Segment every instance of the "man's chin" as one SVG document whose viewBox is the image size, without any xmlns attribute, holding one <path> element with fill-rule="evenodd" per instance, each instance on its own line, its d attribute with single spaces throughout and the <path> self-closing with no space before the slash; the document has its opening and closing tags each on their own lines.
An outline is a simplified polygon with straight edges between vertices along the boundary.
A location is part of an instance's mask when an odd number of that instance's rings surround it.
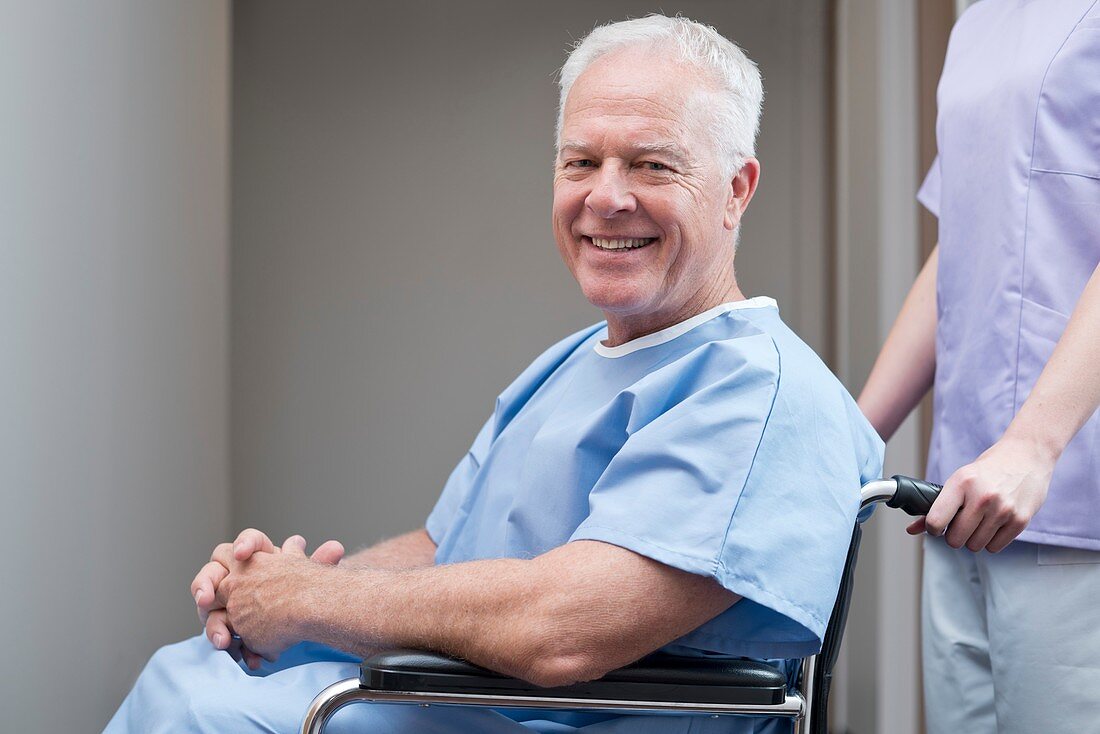
<svg viewBox="0 0 1100 734">
<path fill-rule="evenodd" d="M 644 315 L 649 307 L 647 298 L 643 295 L 631 290 L 625 292 L 620 289 L 612 289 L 602 288 L 582 289 L 585 296 L 592 305 L 604 313 L 605 317 L 610 319 Z"/>
</svg>

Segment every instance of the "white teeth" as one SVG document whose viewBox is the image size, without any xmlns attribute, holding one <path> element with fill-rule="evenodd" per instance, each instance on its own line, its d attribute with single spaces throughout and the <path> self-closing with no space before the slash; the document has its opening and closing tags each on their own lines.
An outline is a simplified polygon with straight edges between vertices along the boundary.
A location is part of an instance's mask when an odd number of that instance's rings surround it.
<svg viewBox="0 0 1100 734">
<path fill-rule="evenodd" d="M 653 238 L 614 239 L 608 239 L 593 237 L 591 239 L 594 245 L 602 249 L 608 250 L 629 249 L 639 248 L 651 242 Z"/>
</svg>

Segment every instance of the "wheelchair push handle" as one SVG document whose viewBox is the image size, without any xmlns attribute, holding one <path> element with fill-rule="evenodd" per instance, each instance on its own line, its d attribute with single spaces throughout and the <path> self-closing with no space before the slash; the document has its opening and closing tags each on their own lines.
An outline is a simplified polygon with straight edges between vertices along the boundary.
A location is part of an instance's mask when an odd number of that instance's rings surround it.
<svg viewBox="0 0 1100 734">
<path fill-rule="evenodd" d="M 892 480 L 896 482 L 897 487 L 892 497 L 885 502 L 888 507 L 900 509 L 912 516 L 923 516 L 927 514 L 942 489 L 941 485 L 901 475 L 893 475 Z"/>
</svg>

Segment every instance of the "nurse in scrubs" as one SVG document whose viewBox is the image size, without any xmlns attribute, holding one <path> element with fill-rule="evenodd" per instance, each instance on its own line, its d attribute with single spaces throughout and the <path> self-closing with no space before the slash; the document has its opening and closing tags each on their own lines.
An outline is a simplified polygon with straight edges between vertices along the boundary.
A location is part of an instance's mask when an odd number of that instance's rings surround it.
<svg viewBox="0 0 1100 734">
<path fill-rule="evenodd" d="M 983 0 L 967 11 L 953 29 L 938 93 L 937 156 L 917 198 L 939 218 L 939 244 L 915 282 L 860 398 L 861 407 L 884 439 L 889 437 L 930 387 L 934 387 L 934 417 L 927 478 L 946 485 L 929 515 L 908 528 L 911 533 L 926 532 L 923 601 L 923 656 L 928 732 L 1096 732 L 1100 716 L 1100 421 L 1100 141 L 1100 4 L 1094 0 Z"/>
</svg>

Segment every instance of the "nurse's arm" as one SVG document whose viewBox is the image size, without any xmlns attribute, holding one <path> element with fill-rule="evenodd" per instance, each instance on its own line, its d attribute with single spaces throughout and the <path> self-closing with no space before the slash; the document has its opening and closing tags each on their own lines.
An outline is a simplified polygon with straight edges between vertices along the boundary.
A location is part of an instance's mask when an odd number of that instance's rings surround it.
<svg viewBox="0 0 1100 734">
<path fill-rule="evenodd" d="M 996 552 L 1004 548 L 1025 528 L 1045 500 L 1054 466 L 1068 444 L 1100 404 L 1100 265 L 1087 284 L 1056 347 L 1030 393 L 1001 438 L 972 463 L 957 470 L 947 481 L 943 491 L 924 521 L 929 533 L 946 533 L 947 542 L 954 547 Z M 924 529 L 916 522 L 913 531 Z"/>
<path fill-rule="evenodd" d="M 1098 265 L 1086 286 L 1068 322 L 1064 332 L 1031 392 L 1005 433 L 1003 439 L 1033 443 L 1049 456 L 1056 458 L 1100 405 L 1100 265 Z"/>
<path fill-rule="evenodd" d="M 937 323 L 936 300 L 936 274 L 938 262 L 938 245 L 932 252 L 910 290 L 859 397 L 858 403 L 862 411 L 883 440 L 888 440 L 932 386 L 935 368 L 935 334 Z"/>
<path fill-rule="evenodd" d="M 293 570 L 285 564 L 282 573 L 265 572 L 251 586 L 246 578 L 253 572 L 246 565 L 237 586 L 229 591 L 230 618 L 234 618 L 236 601 L 244 622 L 252 612 L 262 624 L 237 628 L 244 639 L 263 648 L 267 625 L 278 627 L 280 620 L 270 618 L 271 600 L 300 600 L 282 623 L 296 627 L 288 634 L 276 628 L 271 634 L 286 641 L 310 639 L 360 655 L 382 645 L 430 649 L 460 657 L 487 668 L 548 687 L 597 678 L 667 644 L 723 612 L 741 598 L 708 578 L 678 570 L 616 546 L 596 541 L 574 541 L 532 559 L 497 559 L 398 571 L 323 566 L 300 559 Z M 256 558 L 276 564 L 294 560 L 260 553 Z M 243 600 L 232 598 L 238 589 L 245 592 Z"/>
</svg>

